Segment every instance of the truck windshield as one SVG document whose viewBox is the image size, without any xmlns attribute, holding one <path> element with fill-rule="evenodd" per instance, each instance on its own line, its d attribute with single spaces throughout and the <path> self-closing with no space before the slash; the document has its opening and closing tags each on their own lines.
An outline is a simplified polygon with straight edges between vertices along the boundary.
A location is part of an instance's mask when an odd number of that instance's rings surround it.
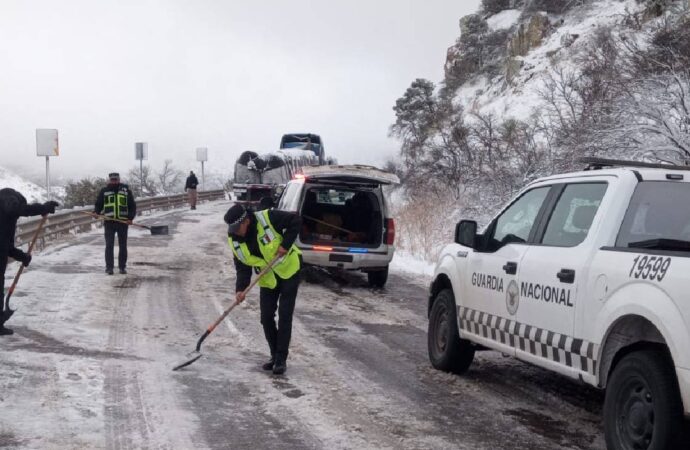
<svg viewBox="0 0 690 450">
<path fill-rule="evenodd" d="M 630 203 L 621 227 L 616 243 L 617 247 L 640 248 L 666 250 L 690 251 L 690 183 L 648 181 L 638 184 Z"/>
</svg>

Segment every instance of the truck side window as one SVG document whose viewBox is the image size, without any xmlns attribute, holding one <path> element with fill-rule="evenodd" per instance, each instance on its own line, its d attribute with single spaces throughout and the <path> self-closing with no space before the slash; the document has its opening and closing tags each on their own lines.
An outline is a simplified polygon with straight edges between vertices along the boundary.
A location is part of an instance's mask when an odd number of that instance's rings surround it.
<svg viewBox="0 0 690 450">
<path fill-rule="evenodd" d="M 640 247 L 639 243 L 657 240 L 690 241 L 690 183 L 684 183 L 653 181 L 646 181 L 638 184 L 631 200 L 619 232 L 616 243 L 616 247 Z"/>
<path fill-rule="evenodd" d="M 607 183 L 579 183 L 566 185 L 551 215 L 542 240 L 542 244 L 551 246 L 572 247 L 577 246 L 585 240 L 592 223 L 607 189 Z"/>
<path fill-rule="evenodd" d="M 502 244 L 506 244 L 512 242 L 526 242 L 534 225 L 537 216 L 551 187 L 547 186 L 533 189 L 525 193 L 511 205 L 496 219 L 494 228 L 493 241 Z"/>
</svg>

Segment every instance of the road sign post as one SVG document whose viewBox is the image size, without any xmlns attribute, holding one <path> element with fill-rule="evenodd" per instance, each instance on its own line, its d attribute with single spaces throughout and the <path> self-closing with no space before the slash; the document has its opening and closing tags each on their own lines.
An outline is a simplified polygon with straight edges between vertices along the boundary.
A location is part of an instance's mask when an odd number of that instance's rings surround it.
<svg viewBox="0 0 690 450">
<path fill-rule="evenodd" d="M 208 149 L 204 147 L 201 147 L 196 149 L 197 157 L 197 161 L 201 162 L 202 187 L 202 191 L 205 190 L 204 164 L 208 159 Z"/>
<path fill-rule="evenodd" d="M 46 191 L 47 199 L 51 200 L 50 177 L 50 169 L 49 158 L 52 156 L 59 156 L 59 152 L 58 129 L 36 129 L 36 142 L 37 156 L 44 156 L 46 163 Z"/>
<path fill-rule="evenodd" d="M 143 198 L 143 189 L 144 185 L 143 178 L 143 160 L 146 160 L 148 157 L 148 144 L 144 142 L 136 142 L 135 145 L 135 159 L 139 161 L 140 165 L 140 173 L 139 192 L 139 196 Z"/>
</svg>

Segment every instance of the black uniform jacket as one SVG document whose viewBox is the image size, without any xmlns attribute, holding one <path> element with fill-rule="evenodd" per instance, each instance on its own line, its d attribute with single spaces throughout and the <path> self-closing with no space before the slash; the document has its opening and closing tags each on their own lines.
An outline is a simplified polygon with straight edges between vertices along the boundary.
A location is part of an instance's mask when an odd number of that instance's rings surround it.
<svg viewBox="0 0 690 450">
<path fill-rule="evenodd" d="M 194 175 L 189 175 L 191 176 L 187 177 L 186 182 L 185 189 L 196 189 L 198 184 L 198 180 L 196 176 Z"/>
<path fill-rule="evenodd" d="M 0 254 L 4 257 L 8 256 L 15 257 L 18 251 L 15 247 L 15 237 L 17 221 L 20 216 L 34 216 L 41 215 L 46 213 L 44 205 L 36 203 L 31 204 L 27 204 L 26 199 L 19 193 L 11 189 L 3 189 L 0 195 Z"/>
</svg>

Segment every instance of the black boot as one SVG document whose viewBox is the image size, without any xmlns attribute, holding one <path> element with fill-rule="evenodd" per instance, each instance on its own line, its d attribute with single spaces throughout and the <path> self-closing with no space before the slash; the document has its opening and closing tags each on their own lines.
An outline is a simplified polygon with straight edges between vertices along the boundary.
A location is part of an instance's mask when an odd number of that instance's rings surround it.
<svg viewBox="0 0 690 450">
<path fill-rule="evenodd" d="M 114 272 L 113 268 L 106 268 L 105 273 L 108 275 L 113 275 L 114 273 Z"/>
<path fill-rule="evenodd" d="M 123 275 L 127 274 L 127 270 L 124 268 L 120 268 L 119 271 L 119 273 Z"/>
<path fill-rule="evenodd" d="M 277 375 L 281 375 L 285 373 L 287 368 L 286 363 L 286 357 L 278 356 L 277 355 L 273 368 L 273 374 Z"/>
<path fill-rule="evenodd" d="M 275 363 L 275 357 L 272 356 L 270 360 L 262 365 L 262 369 L 266 371 L 272 371 Z"/>
<path fill-rule="evenodd" d="M 5 329 L 4 324 L 0 324 L 0 336 L 9 335 L 15 334 L 13 333 L 15 332 L 11 329 L 6 328 Z"/>
</svg>

